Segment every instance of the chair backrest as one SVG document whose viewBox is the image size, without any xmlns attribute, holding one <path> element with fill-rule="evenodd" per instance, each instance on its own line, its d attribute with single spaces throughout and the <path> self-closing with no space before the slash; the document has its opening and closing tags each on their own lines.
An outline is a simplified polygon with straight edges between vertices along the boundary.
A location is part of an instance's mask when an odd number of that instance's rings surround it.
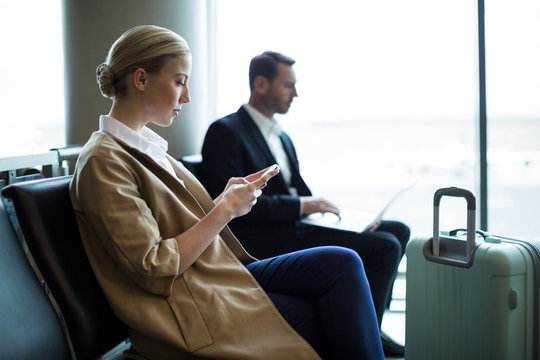
<svg viewBox="0 0 540 360">
<path fill-rule="evenodd" d="M 59 175 L 67 175 L 72 174 L 75 167 L 76 161 L 79 155 L 83 148 L 83 145 L 73 144 L 63 147 L 53 148 L 49 150 L 56 152 L 58 156 Z"/>
<path fill-rule="evenodd" d="M 72 176 L 64 176 L 14 184 L 4 188 L 1 194 L 12 200 L 15 211 L 25 242 L 49 292 L 57 306 L 58 315 L 63 325 L 74 358 L 83 360 L 97 358 L 127 339 L 127 327 L 115 317 L 92 271 L 84 250 L 69 195 L 69 183 Z"/>
<path fill-rule="evenodd" d="M 58 160 L 58 156 L 56 152 L 51 151 L 43 153 L 0 158 L 0 187 L 24 180 L 27 176 L 32 178 L 58 176 L 59 172 Z M 41 167 L 41 171 L 37 169 Z"/>
<path fill-rule="evenodd" d="M 36 277 L 24 253 L 3 203 L 0 200 L 0 326 L 0 359 L 51 360 L 67 360 L 72 358 L 60 323 L 40 283 Z"/>
</svg>

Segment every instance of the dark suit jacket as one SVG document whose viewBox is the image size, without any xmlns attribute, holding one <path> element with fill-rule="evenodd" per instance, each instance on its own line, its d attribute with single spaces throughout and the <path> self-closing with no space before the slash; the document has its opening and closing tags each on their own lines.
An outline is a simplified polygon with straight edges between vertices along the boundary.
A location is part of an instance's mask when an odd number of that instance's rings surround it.
<svg viewBox="0 0 540 360">
<path fill-rule="evenodd" d="M 244 108 L 240 107 L 237 112 L 215 121 L 209 128 L 205 137 L 202 150 L 203 159 L 201 172 L 204 185 L 213 197 L 218 196 L 223 190 L 228 180 L 232 177 L 245 176 L 260 170 L 276 162 L 261 132 L 248 113 Z M 289 238 L 294 236 L 296 221 L 300 219 L 300 206 L 299 197 L 290 195 L 288 187 L 282 175 L 278 174 L 268 182 L 267 186 L 250 213 L 231 222 L 230 227 L 249 252 L 259 258 L 285 252 Z M 291 186 L 296 187 L 299 196 L 310 196 L 311 192 L 301 176 L 299 170 L 299 164 L 294 146 L 289 136 L 283 132 L 280 137 L 288 157 L 292 175 Z"/>
</svg>

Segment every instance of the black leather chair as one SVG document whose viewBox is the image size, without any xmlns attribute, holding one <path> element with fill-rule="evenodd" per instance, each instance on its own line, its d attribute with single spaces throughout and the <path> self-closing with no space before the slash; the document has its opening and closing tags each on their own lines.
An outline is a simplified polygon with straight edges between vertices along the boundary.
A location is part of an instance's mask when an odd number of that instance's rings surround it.
<svg viewBox="0 0 540 360">
<path fill-rule="evenodd" d="M 17 218 L 26 244 L 33 260 L 43 279 L 43 285 L 52 297 L 69 343 L 72 357 L 82 360 L 99 358 L 110 350 L 123 344 L 127 347 L 127 327 L 115 317 L 92 271 L 83 247 L 69 196 L 68 188 L 71 176 L 65 176 L 12 184 L 2 189 L 2 195 L 12 200 Z"/>
<path fill-rule="evenodd" d="M 67 343 L 59 321 L 44 291 L 24 253 L 6 210 L 2 201 L 0 201 L 0 341 L 0 359 L 49 360 L 69 360 L 71 357 Z"/>
</svg>

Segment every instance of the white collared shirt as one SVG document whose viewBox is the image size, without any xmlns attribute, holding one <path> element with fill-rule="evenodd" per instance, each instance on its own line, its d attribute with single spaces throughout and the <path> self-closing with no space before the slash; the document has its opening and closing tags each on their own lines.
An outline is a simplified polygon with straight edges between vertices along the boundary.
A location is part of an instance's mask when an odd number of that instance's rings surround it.
<svg viewBox="0 0 540 360">
<path fill-rule="evenodd" d="M 272 119 L 268 118 L 252 106 L 248 104 L 244 104 L 243 106 L 258 127 L 266 141 L 275 159 L 280 167 L 280 171 L 290 189 L 291 194 L 296 195 L 296 189 L 290 187 L 291 183 L 291 173 L 289 159 L 285 151 L 282 143 L 280 137 L 282 129 L 279 123 L 273 117 Z"/>
<path fill-rule="evenodd" d="M 99 121 L 99 129 L 104 132 L 114 137 L 132 147 L 148 155 L 158 164 L 169 172 L 183 183 L 181 179 L 179 179 L 174 170 L 166 155 L 168 148 L 168 142 L 156 133 L 147 127 L 143 127 L 140 133 L 132 129 L 123 123 L 107 115 L 101 115 Z"/>
</svg>

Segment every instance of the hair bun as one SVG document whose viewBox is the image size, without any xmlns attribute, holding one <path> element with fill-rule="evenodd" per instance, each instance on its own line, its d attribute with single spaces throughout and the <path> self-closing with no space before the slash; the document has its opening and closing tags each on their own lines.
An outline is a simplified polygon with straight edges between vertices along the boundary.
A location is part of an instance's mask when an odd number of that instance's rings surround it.
<svg viewBox="0 0 540 360">
<path fill-rule="evenodd" d="M 98 66 L 96 72 L 96 76 L 100 91 L 105 97 L 112 98 L 115 96 L 114 79 L 114 75 L 109 64 L 103 63 Z"/>
</svg>

